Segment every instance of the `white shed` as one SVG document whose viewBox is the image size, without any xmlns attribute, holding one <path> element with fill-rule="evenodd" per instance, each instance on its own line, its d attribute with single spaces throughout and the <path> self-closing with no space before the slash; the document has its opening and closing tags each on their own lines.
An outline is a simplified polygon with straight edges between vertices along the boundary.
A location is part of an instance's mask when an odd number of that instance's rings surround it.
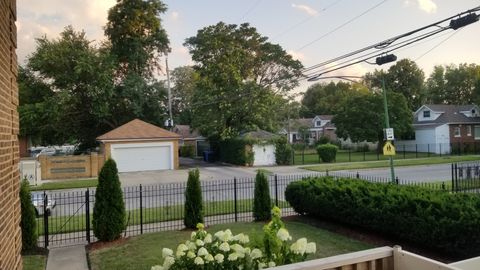
<svg viewBox="0 0 480 270">
<path fill-rule="evenodd" d="M 241 137 L 250 140 L 257 142 L 250 145 L 252 151 L 254 156 L 253 166 L 269 166 L 276 165 L 275 149 L 275 145 L 274 140 L 278 137 L 274 134 L 263 130 L 259 130 L 257 131 L 253 131 L 242 134 Z"/>
</svg>

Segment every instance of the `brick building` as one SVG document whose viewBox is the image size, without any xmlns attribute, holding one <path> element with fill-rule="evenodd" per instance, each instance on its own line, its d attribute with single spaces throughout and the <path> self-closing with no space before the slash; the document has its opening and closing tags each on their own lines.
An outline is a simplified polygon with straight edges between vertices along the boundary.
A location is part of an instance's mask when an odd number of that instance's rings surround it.
<svg viewBox="0 0 480 270">
<path fill-rule="evenodd" d="M 0 0 L 0 269 L 22 269 L 22 263 L 20 254 L 21 248 L 20 212 L 19 191 L 19 174 L 18 170 L 19 152 L 18 142 L 19 122 L 17 109 L 18 101 L 17 75 L 16 40 L 16 0 Z"/>
</svg>

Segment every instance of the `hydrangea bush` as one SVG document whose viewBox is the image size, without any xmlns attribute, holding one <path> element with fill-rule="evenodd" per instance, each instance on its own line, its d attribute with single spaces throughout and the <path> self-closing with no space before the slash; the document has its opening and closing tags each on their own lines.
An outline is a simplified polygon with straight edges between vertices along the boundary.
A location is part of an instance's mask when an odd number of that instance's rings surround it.
<svg viewBox="0 0 480 270">
<path fill-rule="evenodd" d="M 166 248 L 162 249 L 163 265 L 152 266 L 151 270 L 204 269 L 242 269 L 246 270 L 255 269 L 263 269 L 280 265 L 304 261 L 308 254 L 312 254 L 316 252 L 316 244 L 312 242 L 307 242 L 307 238 L 300 238 L 295 243 L 280 218 L 280 209 L 276 207 L 272 210 L 272 220 L 263 228 L 264 234 L 264 248 L 262 249 L 250 246 L 249 236 L 242 233 L 235 235 L 228 229 L 223 231 L 219 231 L 212 235 L 205 230 L 203 224 L 199 223 L 196 232 L 192 232 L 190 239 L 178 245 L 176 251 Z"/>
</svg>

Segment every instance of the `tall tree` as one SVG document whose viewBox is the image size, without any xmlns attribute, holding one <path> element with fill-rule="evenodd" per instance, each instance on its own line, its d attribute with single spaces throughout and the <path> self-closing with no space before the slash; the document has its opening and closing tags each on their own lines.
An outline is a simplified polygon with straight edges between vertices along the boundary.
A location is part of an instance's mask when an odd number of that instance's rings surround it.
<svg viewBox="0 0 480 270">
<path fill-rule="evenodd" d="M 333 123 L 335 123 L 337 136 L 345 139 L 349 138 L 354 142 L 368 141 L 373 142 L 381 142 L 383 139 L 383 130 L 385 127 L 383 99 L 382 93 L 360 93 L 353 95 L 348 98 L 341 104 L 340 109 L 333 119 Z M 403 135 L 408 134 L 412 131 L 412 113 L 407 104 L 405 97 L 398 93 L 388 90 L 387 94 L 390 125 L 394 129 L 397 138 Z"/>
<path fill-rule="evenodd" d="M 410 110 L 414 111 L 420 107 L 425 101 L 424 84 L 425 76 L 423 70 L 421 70 L 415 62 L 408 59 L 402 59 L 390 67 L 387 72 L 376 71 L 372 74 L 366 74 L 366 80 L 372 85 L 380 87 L 381 85 L 381 80 L 384 79 L 386 87 L 397 93 L 401 94 L 405 97 Z"/>
<path fill-rule="evenodd" d="M 121 71 L 124 75 L 130 73 L 134 73 L 138 75 L 152 75 L 152 73 L 158 66 L 158 56 L 168 52 L 170 50 L 168 37 L 161 24 L 160 15 L 167 10 L 166 5 L 159 0 L 117 0 L 117 4 L 110 9 L 108 13 L 108 21 L 105 30 L 105 34 L 111 43 L 111 51 L 116 57 L 121 66 Z"/>
<path fill-rule="evenodd" d="M 171 74 L 172 81 L 173 85 L 172 90 L 172 112 L 176 123 L 182 124 L 186 124 L 190 125 L 192 117 L 191 106 L 196 88 L 196 83 L 199 78 L 198 74 L 193 67 L 189 66 L 182 66 L 174 69 Z"/>
<path fill-rule="evenodd" d="M 198 72 L 197 90 L 194 95 L 192 126 L 199 128 L 205 136 L 227 139 L 236 136 L 239 132 L 258 128 L 270 130 L 274 127 L 272 113 L 278 101 L 277 96 L 282 96 L 298 84 L 297 78 L 301 73 L 302 66 L 300 62 L 292 59 L 280 46 L 268 42 L 266 37 L 261 36 L 255 28 L 246 23 L 239 26 L 221 22 L 215 25 L 204 28 L 198 31 L 196 36 L 188 38 L 185 43 L 188 48 L 195 63 L 194 69 Z"/>
</svg>

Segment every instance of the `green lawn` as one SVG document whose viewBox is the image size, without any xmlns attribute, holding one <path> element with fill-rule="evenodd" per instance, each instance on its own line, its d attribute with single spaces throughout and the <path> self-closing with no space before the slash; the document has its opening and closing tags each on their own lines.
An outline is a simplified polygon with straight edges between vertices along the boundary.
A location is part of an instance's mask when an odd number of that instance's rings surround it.
<svg viewBox="0 0 480 270">
<path fill-rule="evenodd" d="M 321 164 L 314 166 L 306 166 L 301 168 L 314 171 L 327 171 L 325 170 L 333 171 L 344 170 L 363 169 L 374 168 L 389 167 L 389 160 L 382 160 L 380 161 L 359 162 L 343 163 L 328 163 Z M 467 156 L 450 156 L 436 157 L 413 159 L 399 159 L 394 161 L 394 166 L 406 166 L 423 165 L 440 164 L 457 162 L 468 161 L 480 160 L 480 155 L 469 155 Z"/>
<path fill-rule="evenodd" d="M 190 237 L 190 231 L 169 231 L 167 232 L 152 233 L 130 238 L 125 242 L 111 247 L 90 251 L 89 256 L 92 270 L 106 270 L 113 269 L 117 270 L 150 269 L 152 265 L 160 264 L 162 261 L 162 248 L 166 247 L 174 250 L 178 244 L 186 240 Z M 303 237 L 317 244 L 317 253 L 311 256 L 307 259 L 315 259 L 373 248 L 371 245 L 337 234 L 302 223 L 298 222 L 286 222 L 286 226 L 294 240 Z M 251 243 L 255 245 L 261 245 L 263 235 L 262 228 L 265 223 L 234 223 L 210 226 L 207 230 L 212 233 L 229 228 L 235 234 L 242 232 L 249 235 Z"/>
<path fill-rule="evenodd" d="M 22 255 L 23 265 L 23 269 L 26 270 L 44 270 L 46 267 L 46 256 L 44 255 L 24 255 L 23 257 Z"/>
<path fill-rule="evenodd" d="M 34 191 L 43 190 L 48 190 L 69 189 L 80 188 L 95 187 L 99 184 L 97 179 L 79 179 L 77 180 L 69 180 L 55 181 L 44 183 L 38 186 L 32 186 L 31 185 L 30 190 Z"/>
<path fill-rule="evenodd" d="M 176 205 L 160 207 L 146 208 L 143 209 L 143 224 L 153 223 L 174 220 L 182 220 L 184 215 L 184 204 Z M 79 231 L 84 231 L 86 227 L 85 214 L 78 214 L 74 216 L 62 216 L 56 217 L 54 216 L 49 218 L 49 234 L 55 234 Z M 234 200 L 229 201 L 204 202 L 204 215 L 207 216 L 230 214 L 234 213 Z M 237 211 L 240 213 L 253 211 L 253 199 L 237 200 Z M 140 210 L 138 209 L 127 211 L 128 225 L 140 225 Z M 37 231 L 39 235 L 44 235 L 44 230 L 43 217 L 39 217 L 37 220 Z M 279 207 L 284 208 L 288 207 L 288 203 L 284 201 L 279 201 Z M 92 214 L 90 214 L 90 224 L 92 220 Z"/>
</svg>

